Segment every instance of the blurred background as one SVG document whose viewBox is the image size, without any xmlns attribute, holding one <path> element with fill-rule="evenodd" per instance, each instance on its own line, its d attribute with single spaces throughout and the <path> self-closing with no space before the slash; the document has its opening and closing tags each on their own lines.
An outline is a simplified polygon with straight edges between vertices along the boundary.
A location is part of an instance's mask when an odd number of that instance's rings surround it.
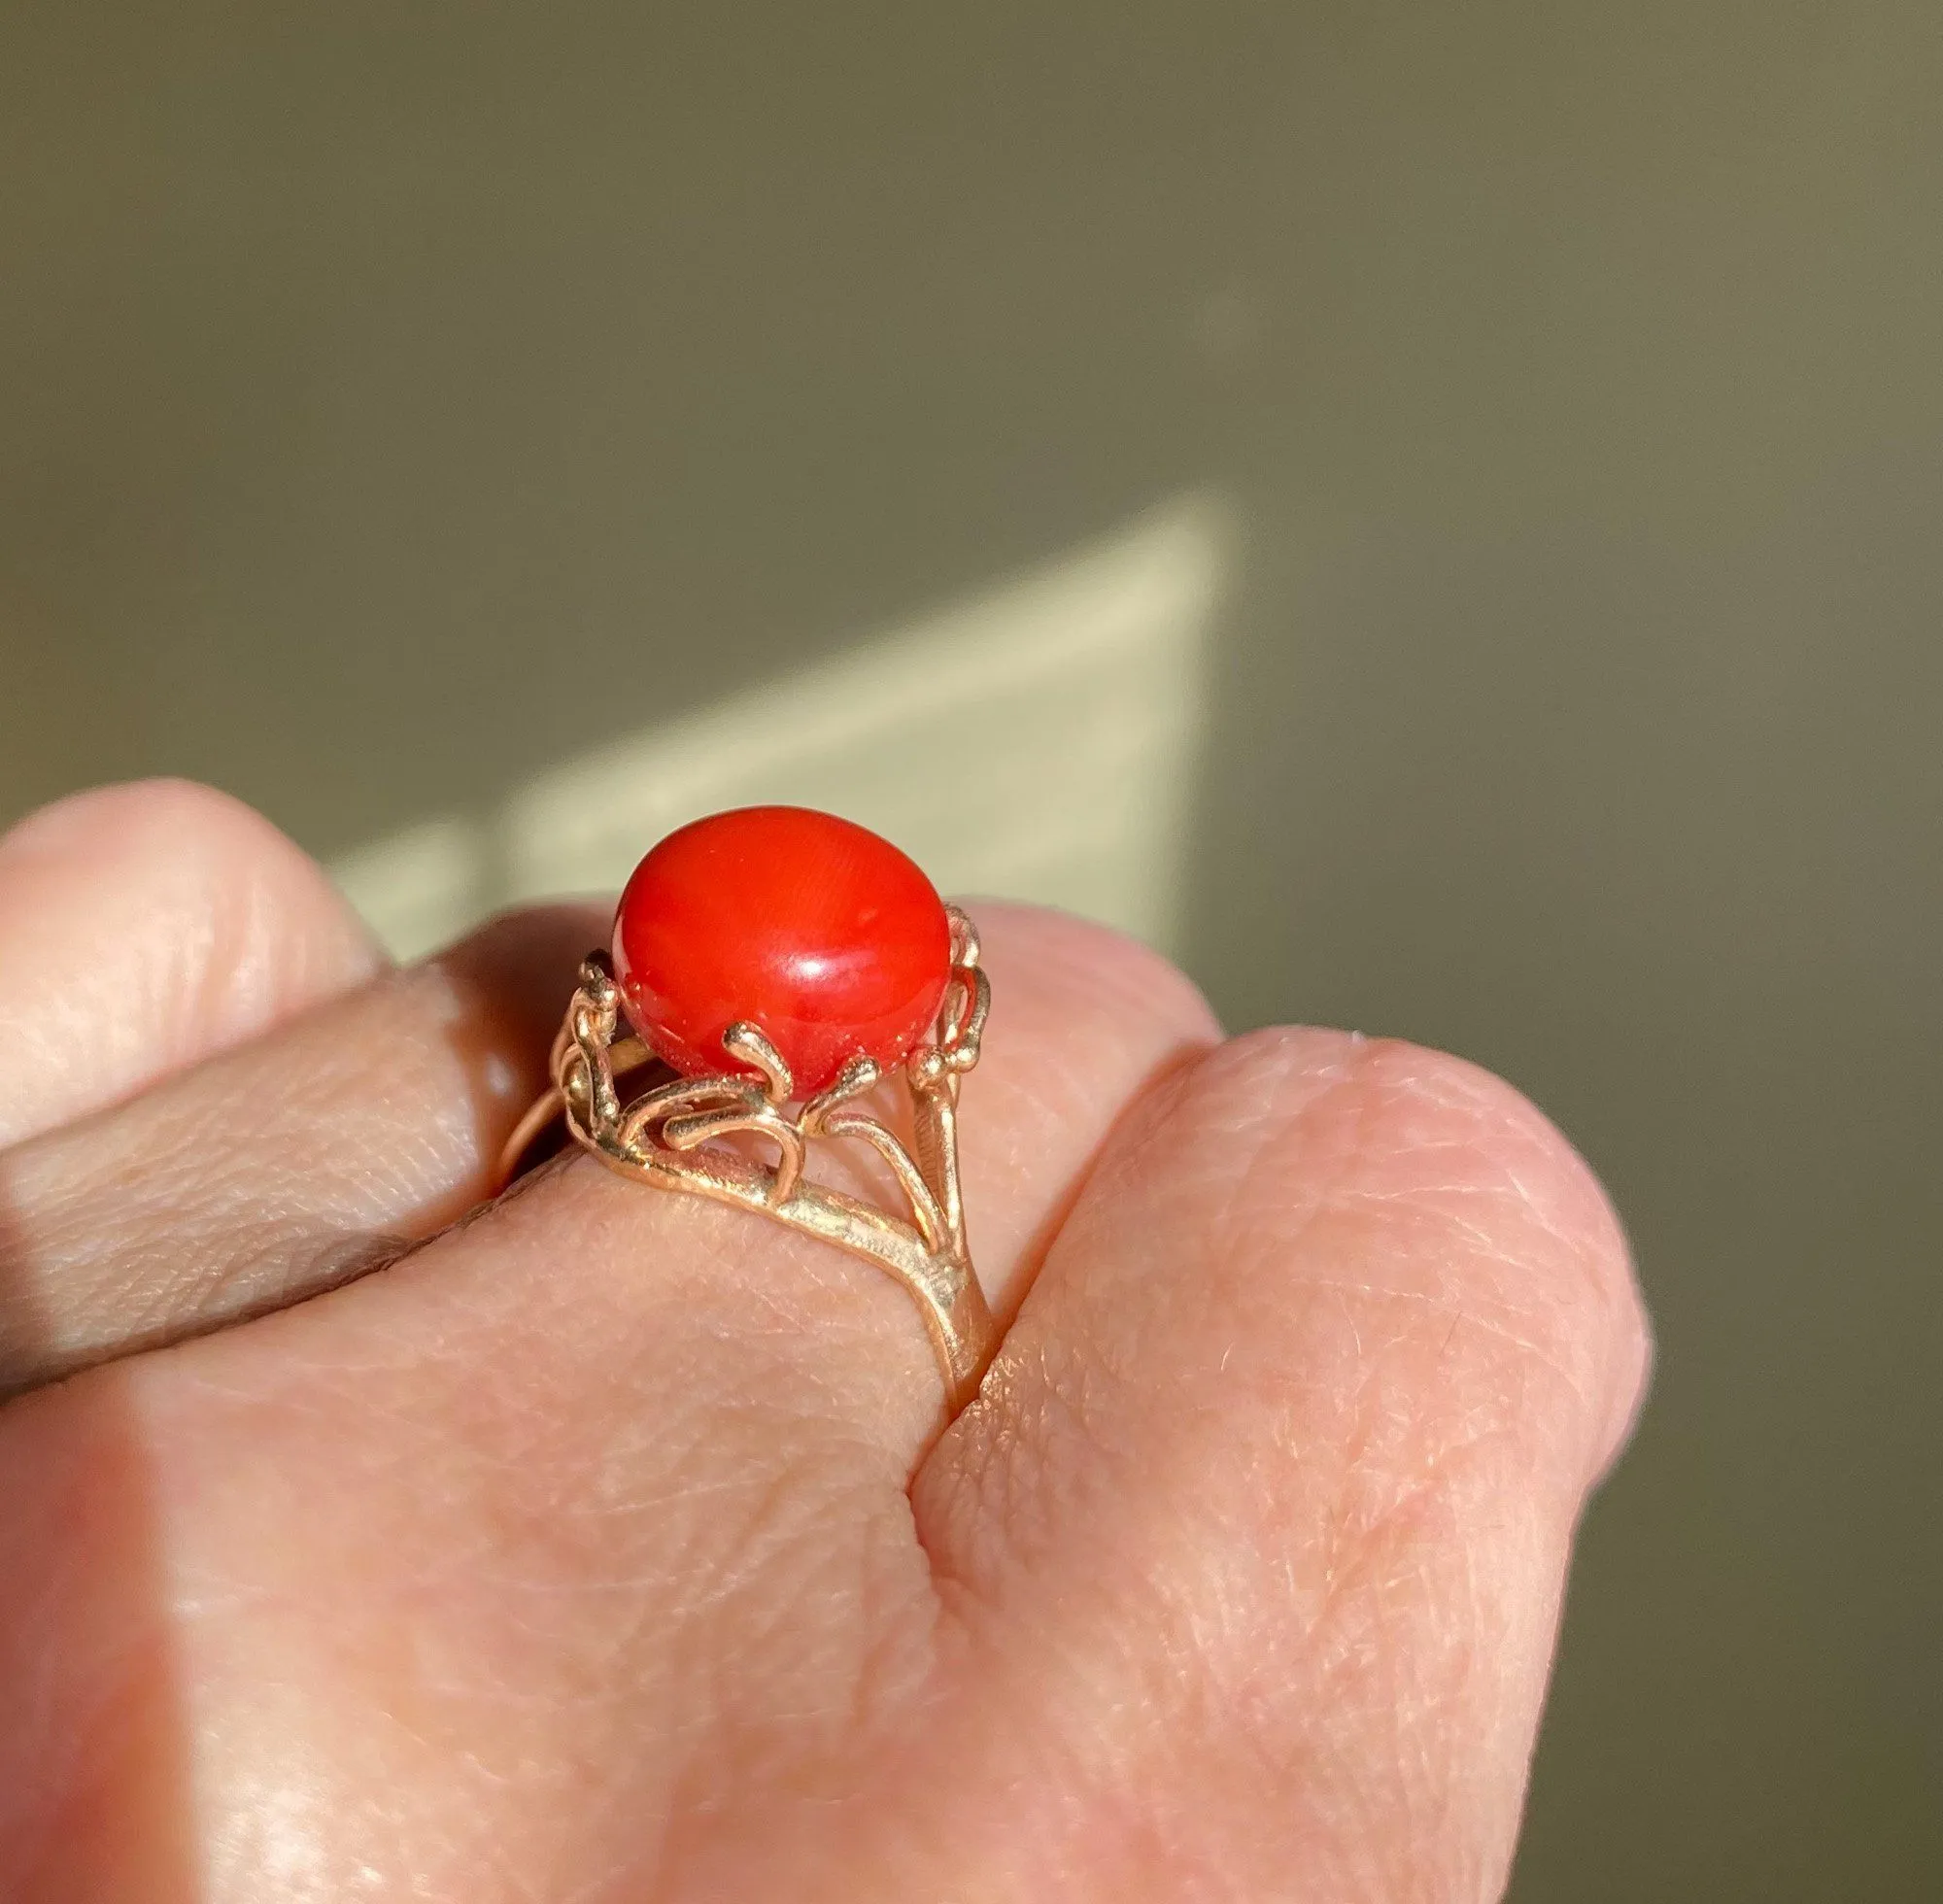
<svg viewBox="0 0 1943 1904">
<path fill-rule="evenodd" d="M 1230 1022 L 1327 1020 L 1449 1045 L 1507 1073 L 1551 1110 L 1605 1174 L 1631 1228 L 1662 1340 L 1658 1386 L 1636 1447 L 1586 1524 L 1514 1894 L 1517 1900 L 1914 1900 L 1943 1896 L 1943 15 L 1932 0 L 1646 0 L 1625 8 L 1369 0 L 926 8 L 118 5 L 13 0 L 0 25 L 0 822 L 85 782 L 168 769 L 211 779 L 258 804 L 323 858 L 399 950 L 420 949 L 513 896 L 612 881 L 670 820 L 752 797 L 834 804 L 898 836 L 953 887 L 1047 897 L 1128 925 L 1182 958 Z"/>
</svg>

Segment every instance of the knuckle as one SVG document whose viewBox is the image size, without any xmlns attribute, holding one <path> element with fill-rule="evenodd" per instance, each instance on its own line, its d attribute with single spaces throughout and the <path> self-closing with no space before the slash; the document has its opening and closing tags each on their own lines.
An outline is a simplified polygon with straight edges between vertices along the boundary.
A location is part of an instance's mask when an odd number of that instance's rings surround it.
<svg viewBox="0 0 1943 1904">
<path fill-rule="evenodd" d="M 201 784 L 171 776 L 91 787 L 48 802 L 19 821 L 5 836 L 8 849 L 28 851 L 58 850 L 67 853 L 98 843 L 101 848 L 122 849 L 131 833 L 146 840 L 155 835 L 196 837 L 217 814 L 227 824 L 229 810 L 241 804 Z"/>
<path fill-rule="evenodd" d="M 1624 1236 L 1597 1176 L 1560 1131 L 1516 1086 L 1465 1060 L 1405 1041 L 1305 1028 L 1274 1028 L 1233 1039 L 1194 1070 L 1184 1122 L 1215 1134 L 1238 1188 L 1231 1195 L 1244 1226 L 1265 1219 L 1278 1237 L 1306 1238 L 1307 1248 L 1281 1250 L 1290 1277 L 1312 1286 L 1317 1274 L 1342 1283 L 1344 1300 L 1404 1315 L 1418 1310 L 1418 1334 L 1462 1330 L 1488 1356 L 1515 1361 L 1526 1376 L 1536 1364 L 1562 1377 L 1588 1418 L 1598 1464 L 1610 1458 L 1636 1408 L 1651 1355 L 1650 1333 Z"/>
<path fill-rule="evenodd" d="M 159 777 L 94 788 L 64 798 L 31 815 L 9 835 L 7 845 L 30 851 L 57 851 L 69 865 L 124 866 L 142 872 L 151 906 L 166 895 L 176 906 L 206 912 L 247 907 L 256 894 L 322 896 L 327 888 L 324 873 L 308 855 L 256 809 L 219 789 L 185 778 Z"/>
</svg>

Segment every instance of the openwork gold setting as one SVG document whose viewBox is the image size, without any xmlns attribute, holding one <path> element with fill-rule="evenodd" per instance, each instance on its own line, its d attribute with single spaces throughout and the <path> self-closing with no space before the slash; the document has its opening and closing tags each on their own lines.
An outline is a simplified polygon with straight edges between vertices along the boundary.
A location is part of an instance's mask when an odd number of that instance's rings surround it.
<svg viewBox="0 0 1943 1904">
<path fill-rule="evenodd" d="M 908 1147 L 889 1126 L 856 1105 L 882 1077 L 878 1064 L 862 1054 L 850 1060 L 831 1088 L 799 1104 L 790 1067 L 752 1023 L 731 1025 L 722 1042 L 738 1069 L 701 1077 L 676 1077 L 624 1104 L 616 1079 L 655 1060 L 645 1041 L 624 1030 L 619 990 L 606 953 L 589 954 L 551 1054 L 552 1088 L 535 1103 L 505 1146 L 497 1177 L 504 1184 L 534 1139 L 562 1112 L 571 1139 L 624 1176 L 746 1207 L 860 1256 L 896 1277 L 916 1300 L 943 1375 L 952 1413 L 972 1398 L 996 1346 L 996 1327 L 970 1259 L 959 1173 L 956 1110 L 962 1077 L 976 1066 L 991 996 L 974 927 L 963 911 L 949 906 L 952 970 L 932 1035 L 901 1066 L 911 1103 L 913 1142 Z M 907 1207 L 901 1215 L 813 1181 L 805 1173 L 810 1141 L 819 1139 L 863 1141 L 889 1167 Z M 778 1160 L 770 1167 L 738 1154 L 716 1140 L 742 1132 L 774 1142 Z"/>
</svg>

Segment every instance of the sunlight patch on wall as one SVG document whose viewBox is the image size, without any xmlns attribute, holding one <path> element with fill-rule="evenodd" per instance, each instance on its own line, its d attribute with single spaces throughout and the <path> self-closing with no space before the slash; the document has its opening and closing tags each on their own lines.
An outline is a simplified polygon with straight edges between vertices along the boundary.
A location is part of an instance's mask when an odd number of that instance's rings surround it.
<svg viewBox="0 0 1943 1904">
<path fill-rule="evenodd" d="M 396 958 L 413 958 L 448 942 L 495 908 L 490 836 L 485 825 L 456 818 L 438 818 L 416 825 L 334 860 L 328 869 L 338 886 Z"/>
<path fill-rule="evenodd" d="M 778 800 L 836 810 L 897 840 L 947 892 L 1007 896 L 1054 903 L 1113 924 L 1166 949 L 1176 940 L 1189 821 L 1204 730 L 1208 650 L 1232 541 L 1219 505 L 1197 496 L 1142 517 L 1118 533 L 820 663 L 599 748 L 529 781 L 482 822 L 435 818 L 346 857 L 332 870 L 353 901 L 400 957 L 429 949 L 498 904 L 555 894 L 614 891 L 646 846 L 680 822 L 730 806 Z"/>
</svg>

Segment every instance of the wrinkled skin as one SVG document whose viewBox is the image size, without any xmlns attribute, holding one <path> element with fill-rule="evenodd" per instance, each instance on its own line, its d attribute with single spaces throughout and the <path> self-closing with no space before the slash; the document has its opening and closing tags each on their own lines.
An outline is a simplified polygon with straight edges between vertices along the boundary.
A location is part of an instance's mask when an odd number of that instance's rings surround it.
<svg viewBox="0 0 1943 1904">
<path fill-rule="evenodd" d="M 974 1253 L 1009 1333 L 980 1399 L 950 1426 L 909 1299 L 868 1266 L 741 1212 L 631 1184 L 576 1155 L 480 1210 L 491 1157 L 526 1101 L 597 914 L 561 910 L 510 919 L 425 968 L 390 971 L 314 867 L 257 817 L 208 791 L 162 782 L 97 792 L 43 811 L 0 842 L 0 1890 L 9 1900 L 1481 1900 L 1497 1895 L 1508 1868 L 1576 1517 L 1637 1407 L 1648 1344 L 1620 1233 L 1585 1165 L 1514 1090 L 1451 1057 L 1322 1030 L 1271 1030 L 1227 1041 L 1177 971 L 1111 933 L 1038 910 L 978 906 L 997 1001 L 983 1064 L 964 1089 L 964 1166 Z"/>
</svg>

